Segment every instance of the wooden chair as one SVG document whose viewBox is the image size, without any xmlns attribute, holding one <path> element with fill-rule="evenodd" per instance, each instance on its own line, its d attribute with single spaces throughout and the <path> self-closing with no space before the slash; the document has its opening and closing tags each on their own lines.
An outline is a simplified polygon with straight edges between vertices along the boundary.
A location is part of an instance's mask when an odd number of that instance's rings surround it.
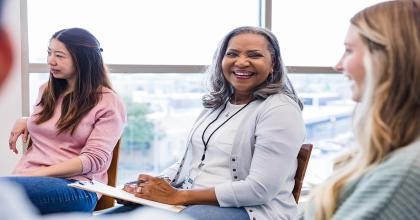
<svg viewBox="0 0 420 220">
<path fill-rule="evenodd" d="M 119 157 L 120 145 L 120 140 L 119 140 L 116 145 L 113 151 L 113 155 L 112 160 L 107 172 L 108 176 L 108 185 L 115 187 L 116 186 L 117 174 L 118 161 Z M 113 207 L 115 204 L 114 198 L 108 196 L 102 195 L 102 196 L 98 201 L 95 208 L 95 211 L 99 211 L 105 209 Z"/>
<path fill-rule="evenodd" d="M 294 187 L 293 192 L 292 192 L 295 199 L 296 203 L 298 203 L 304 178 L 311 153 L 313 146 L 312 144 L 303 144 L 301 147 L 297 157 L 298 161 L 298 165 L 295 176 L 295 183 Z"/>
</svg>

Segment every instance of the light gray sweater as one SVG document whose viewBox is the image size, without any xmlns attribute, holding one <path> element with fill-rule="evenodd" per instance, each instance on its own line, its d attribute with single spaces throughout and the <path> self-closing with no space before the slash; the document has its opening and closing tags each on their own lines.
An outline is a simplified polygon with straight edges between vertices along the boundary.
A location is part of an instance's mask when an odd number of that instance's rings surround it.
<svg viewBox="0 0 420 220">
<path fill-rule="evenodd" d="M 361 177 L 345 186 L 340 194 L 338 204 L 338 208 L 332 219 L 336 220 L 415 220 L 420 219 L 420 137 L 409 145 L 393 152 L 379 165 Z M 310 213 L 305 213 L 305 219 L 312 219 L 313 215 Z"/>
<path fill-rule="evenodd" d="M 252 220 L 270 220 L 293 219 L 297 212 L 296 203 L 292 194 L 294 183 L 294 178 L 297 166 L 297 155 L 305 136 L 305 129 L 301 111 L 298 105 L 283 93 L 269 96 L 265 101 L 256 100 L 247 107 L 249 113 L 240 124 L 240 128 L 235 137 L 230 157 L 231 181 L 215 186 L 216 197 L 221 207 L 244 207 Z M 181 161 L 163 172 L 163 174 L 175 180 L 175 185 L 182 184 L 188 174 L 191 156 L 191 135 L 213 110 L 205 110 L 199 117 L 190 134 L 187 145 L 187 149 Z"/>
</svg>

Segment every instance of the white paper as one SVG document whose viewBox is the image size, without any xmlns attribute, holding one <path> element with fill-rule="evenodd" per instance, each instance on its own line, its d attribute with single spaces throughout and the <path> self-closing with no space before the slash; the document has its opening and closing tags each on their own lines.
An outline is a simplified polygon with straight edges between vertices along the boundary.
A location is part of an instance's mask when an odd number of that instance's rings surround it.
<svg viewBox="0 0 420 220">
<path fill-rule="evenodd" d="M 134 195 L 117 188 L 107 185 L 97 181 L 93 180 L 94 181 L 78 181 L 67 185 L 69 186 L 93 192 L 95 192 L 115 198 L 139 204 L 146 205 L 167 210 L 175 212 L 179 212 L 185 208 L 185 206 L 170 205 L 140 198 L 134 196 Z"/>
</svg>

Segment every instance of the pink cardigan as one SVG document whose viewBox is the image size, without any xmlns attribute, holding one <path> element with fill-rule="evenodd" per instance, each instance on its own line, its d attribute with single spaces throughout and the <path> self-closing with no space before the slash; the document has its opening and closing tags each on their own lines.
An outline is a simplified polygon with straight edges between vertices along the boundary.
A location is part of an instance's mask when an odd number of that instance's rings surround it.
<svg viewBox="0 0 420 220">
<path fill-rule="evenodd" d="M 61 114 L 62 96 L 57 101 L 57 105 L 55 109 L 53 117 L 49 120 L 38 125 L 33 121 L 37 116 L 33 115 L 43 109 L 39 106 L 35 106 L 34 112 L 26 123 L 33 142 L 31 147 L 26 151 L 14 169 L 13 174 L 25 172 L 39 168 L 53 165 L 78 156 L 82 162 L 83 170 L 80 175 L 70 177 L 66 179 L 85 180 L 96 180 L 102 182 L 107 183 L 107 170 L 110 165 L 113 149 L 121 135 L 127 119 L 124 105 L 120 98 L 110 89 L 104 87 L 102 98 L 96 106 L 86 115 L 82 119 L 72 136 L 68 132 L 57 134 L 56 124 Z M 45 87 L 45 85 L 40 88 L 38 102 Z"/>
</svg>

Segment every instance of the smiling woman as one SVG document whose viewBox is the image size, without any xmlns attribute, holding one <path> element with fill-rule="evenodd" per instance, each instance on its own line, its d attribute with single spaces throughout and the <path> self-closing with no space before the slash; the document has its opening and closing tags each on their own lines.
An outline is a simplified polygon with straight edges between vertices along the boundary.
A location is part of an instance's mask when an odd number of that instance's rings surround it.
<svg viewBox="0 0 420 220">
<path fill-rule="evenodd" d="M 292 193 L 297 165 L 297 155 L 304 140 L 305 132 L 301 109 L 302 105 L 287 78 L 278 43 L 274 35 L 266 29 L 246 26 L 234 29 L 225 36 L 217 50 L 212 64 L 208 70 L 210 78 L 208 94 L 203 97 L 203 104 L 205 108 L 201 113 L 188 136 L 187 145 L 183 158 L 162 172 L 162 176 L 167 177 L 168 182 L 158 177 L 143 174 L 139 176 L 140 184 L 134 188 L 126 187 L 125 190 L 139 197 L 170 204 L 189 205 L 181 213 L 199 220 L 222 219 L 226 220 L 273 219 L 293 219 L 296 214 L 297 205 Z M 117 213 L 134 209 L 124 205 L 110 212 Z"/>
<path fill-rule="evenodd" d="M 254 89 L 255 88 L 260 85 L 270 77 L 272 80 L 273 68 L 272 56 L 268 48 L 269 48 L 267 40 L 261 35 L 250 33 L 245 33 L 233 37 L 230 41 L 224 58 L 222 62 L 223 75 L 235 90 L 232 99 L 232 104 L 243 104 L 248 102 L 253 99 L 251 94 Z"/>
<path fill-rule="evenodd" d="M 350 26 L 344 43 L 345 47 L 345 52 L 339 62 L 336 66 L 336 69 L 341 72 L 351 80 L 353 81 L 351 88 L 352 90 L 352 99 L 357 102 L 360 102 L 363 92 L 365 86 L 364 82 L 365 75 L 364 60 L 368 59 L 365 56 L 365 48 L 361 39 L 357 32 L 357 28 L 354 26 Z"/>
<path fill-rule="evenodd" d="M 345 52 L 337 65 L 338 69 L 348 76 L 355 83 L 352 87 L 353 99 L 359 103 L 354 112 L 354 129 L 358 147 L 342 156 L 333 174 L 316 191 L 303 219 L 314 220 L 373 219 L 377 220 L 400 219 L 418 219 L 420 215 L 419 205 L 420 183 L 420 66 L 419 58 L 420 54 L 420 0 L 395 0 L 381 3 L 371 6 L 360 11 L 351 18 L 345 42 Z"/>
</svg>

